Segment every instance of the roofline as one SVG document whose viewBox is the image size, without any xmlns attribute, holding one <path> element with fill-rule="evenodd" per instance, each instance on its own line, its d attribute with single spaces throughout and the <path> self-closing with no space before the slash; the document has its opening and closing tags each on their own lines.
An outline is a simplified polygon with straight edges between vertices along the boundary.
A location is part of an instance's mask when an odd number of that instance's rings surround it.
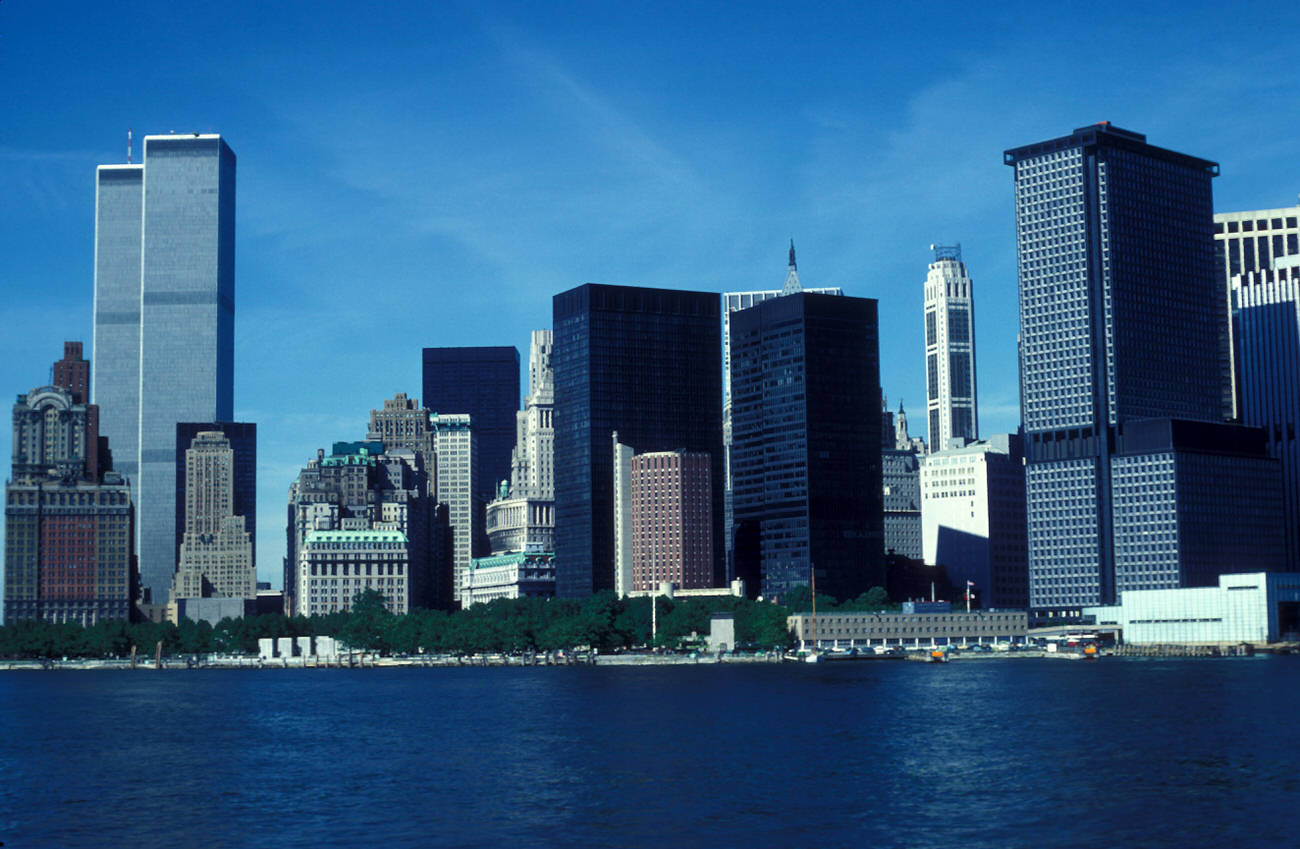
<svg viewBox="0 0 1300 849">
<path fill-rule="evenodd" d="M 1076 148 L 1110 147 L 1130 150 L 1187 167 L 1208 172 L 1212 177 L 1219 176 L 1220 171 L 1218 163 L 1148 144 L 1144 135 L 1112 126 L 1107 121 L 1076 129 L 1069 135 L 1010 149 L 1004 151 L 1004 165 L 1013 166 L 1022 160 L 1061 150 Z"/>
</svg>

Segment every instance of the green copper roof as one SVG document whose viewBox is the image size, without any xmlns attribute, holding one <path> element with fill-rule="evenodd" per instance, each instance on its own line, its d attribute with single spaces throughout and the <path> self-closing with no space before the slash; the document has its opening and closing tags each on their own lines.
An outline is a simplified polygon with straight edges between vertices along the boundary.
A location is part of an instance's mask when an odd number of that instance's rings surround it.
<svg viewBox="0 0 1300 849">
<path fill-rule="evenodd" d="M 404 545 L 407 541 L 407 537 L 399 531 L 389 530 L 331 530 L 327 531 L 309 531 L 304 541 L 305 544 L 340 542 L 361 543 L 400 543 Z"/>
</svg>

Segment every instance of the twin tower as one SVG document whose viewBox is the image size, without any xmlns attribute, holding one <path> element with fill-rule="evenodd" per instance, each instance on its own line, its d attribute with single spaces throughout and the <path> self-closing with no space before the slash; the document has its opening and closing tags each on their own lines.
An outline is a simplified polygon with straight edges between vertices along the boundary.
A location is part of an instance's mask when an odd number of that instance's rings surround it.
<svg viewBox="0 0 1300 849">
<path fill-rule="evenodd" d="M 195 134 L 145 136 L 142 163 L 100 166 L 97 171 L 96 202 L 93 399 L 101 409 L 100 433 L 108 437 L 116 469 L 134 484 L 140 579 L 155 601 L 166 600 L 176 566 L 176 424 L 182 422 L 228 422 L 232 419 L 234 298 L 235 192 L 236 156 L 219 135 Z"/>
</svg>

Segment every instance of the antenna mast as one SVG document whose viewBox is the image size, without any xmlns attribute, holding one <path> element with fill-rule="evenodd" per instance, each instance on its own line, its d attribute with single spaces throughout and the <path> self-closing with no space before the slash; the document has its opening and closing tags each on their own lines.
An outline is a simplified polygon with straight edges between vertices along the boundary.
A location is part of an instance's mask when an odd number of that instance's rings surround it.
<svg viewBox="0 0 1300 849">
<path fill-rule="evenodd" d="M 127 160 L 127 164 L 132 164 L 132 128 L 128 127 Z"/>
</svg>

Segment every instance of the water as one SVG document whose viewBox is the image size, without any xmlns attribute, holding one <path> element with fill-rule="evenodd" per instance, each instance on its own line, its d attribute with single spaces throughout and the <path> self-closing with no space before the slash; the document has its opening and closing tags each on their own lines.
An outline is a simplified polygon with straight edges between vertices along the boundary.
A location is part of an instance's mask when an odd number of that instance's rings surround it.
<svg viewBox="0 0 1300 849">
<path fill-rule="evenodd" d="M 400 846 L 727 847 L 852 846 L 961 847 L 1294 846 L 1293 811 L 1300 798 L 1294 719 L 1300 699 L 1300 658 L 1075 662 L 997 658 L 937 665 L 895 662 L 646 668 L 532 668 L 0 673 L 0 838 L 6 846 Z"/>
</svg>

